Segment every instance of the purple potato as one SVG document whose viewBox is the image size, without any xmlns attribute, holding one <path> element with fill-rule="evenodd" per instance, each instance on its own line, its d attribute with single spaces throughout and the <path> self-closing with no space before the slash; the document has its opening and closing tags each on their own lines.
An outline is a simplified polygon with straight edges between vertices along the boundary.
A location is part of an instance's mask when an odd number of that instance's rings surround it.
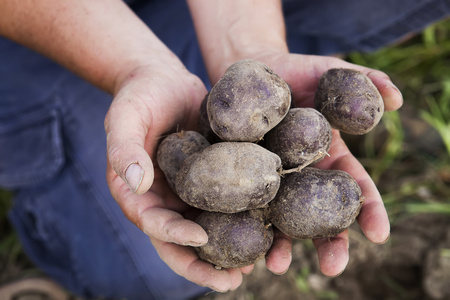
<svg viewBox="0 0 450 300">
<path fill-rule="evenodd" d="M 265 209 L 258 209 L 230 214 L 203 211 L 195 221 L 204 228 L 208 236 L 208 243 L 204 246 L 195 248 L 200 258 L 205 261 L 210 262 L 218 268 L 240 268 L 253 264 L 265 256 L 272 244 L 273 240 L 273 229 L 267 221 Z"/>
<path fill-rule="evenodd" d="M 254 143 L 240 142 L 220 142 L 212 145 L 200 152 L 193 154 L 183 162 L 176 179 L 176 190 L 181 199 L 191 206 L 204 210 L 232 213 L 266 206 L 268 202 L 274 198 L 280 183 L 280 176 L 278 172 L 281 168 L 281 160 L 277 155 Z"/>
<path fill-rule="evenodd" d="M 282 120 L 290 108 L 291 102 L 291 96 L 290 89 L 285 81 L 262 62 L 255 60 L 246 59 L 237 62 L 228 68 L 225 73 L 218 82 L 214 85 L 209 94 L 207 102 L 207 112 L 211 128 L 223 141 L 234 141 L 255 142 L 261 140 L 265 134 Z"/>
<path fill-rule="evenodd" d="M 219 142 L 223 142 L 222 141 L 215 133 L 211 128 L 208 117 L 207 108 L 207 100 L 209 93 L 208 93 L 203 100 L 200 107 L 199 129 L 200 132 L 211 144 Z"/>
<path fill-rule="evenodd" d="M 158 147 L 157 156 L 158 167 L 162 170 L 170 187 L 175 191 L 175 180 L 178 172 L 183 161 L 189 156 L 208 147 L 210 144 L 200 133 L 193 131 L 180 131 L 182 132 L 173 133 L 168 136 L 162 141 Z"/>
<path fill-rule="evenodd" d="M 288 113 L 284 119 L 273 129 L 266 134 L 265 138 L 265 147 L 269 150 L 277 154 L 282 159 L 283 168 L 294 168 L 303 165 L 305 166 L 317 162 L 326 156 L 330 148 L 332 139 L 332 133 L 330 124 L 322 114 L 313 108 L 292 108 Z"/>
<path fill-rule="evenodd" d="M 280 187 L 277 195 L 269 204 L 271 221 L 280 231 L 293 238 L 306 239 L 332 237 L 338 235 L 352 224 L 358 215 L 363 202 L 360 188 L 356 181 L 346 172 L 338 170 L 324 170 L 308 167 L 299 172 L 287 174 L 282 178 Z"/>
<path fill-rule="evenodd" d="M 319 81 L 314 100 L 315 108 L 323 114 L 334 128 L 349 134 L 357 135 L 361 135 L 366 133 L 373 129 L 379 122 L 384 112 L 384 105 L 383 100 L 377 88 L 365 74 L 355 70 L 354 69 L 330 69 L 322 75 Z"/>
</svg>

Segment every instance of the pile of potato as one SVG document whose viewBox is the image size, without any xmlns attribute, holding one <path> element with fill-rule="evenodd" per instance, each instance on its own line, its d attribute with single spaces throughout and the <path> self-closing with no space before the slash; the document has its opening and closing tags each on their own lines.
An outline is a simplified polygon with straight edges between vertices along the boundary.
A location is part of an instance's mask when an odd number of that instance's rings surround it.
<svg viewBox="0 0 450 300">
<path fill-rule="evenodd" d="M 184 131 L 171 134 L 162 141 L 158 149 L 157 161 L 169 184 L 179 197 L 188 204 L 203 211 L 195 221 L 208 233 L 208 244 L 195 248 L 200 258 L 213 264 L 219 268 L 238 268 L 253 264 L 267 253 L 273 242 L 273 226 L 291 237 L 300 239 L 336 236 L 350 226 L 357 216 L 363 202 L 360 187 L 349 174 L 338 170 L 322 170 L 310 166 L 327 156 L 332 142 L 331 127 L 353 134 L 364 134 L 373 128 L 379 121 L 384 111 L 381 95 L 369 79 L 361 73 L 350 69 L 331 69 L 321 77 L 315 98 L 315 108 L 292 108 L 291 91 L 286 82 L 263 63 L 256 60 L 241 60 L 231 66 L 206 96 L 201 107 L 200 132 Z"/>
</svg>

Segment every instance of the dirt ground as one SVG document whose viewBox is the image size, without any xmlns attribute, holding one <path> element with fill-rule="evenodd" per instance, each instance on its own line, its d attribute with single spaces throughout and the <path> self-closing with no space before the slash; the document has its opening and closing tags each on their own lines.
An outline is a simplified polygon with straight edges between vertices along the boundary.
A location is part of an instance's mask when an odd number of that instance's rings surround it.
<svg viewBox="0 0 450 300">
<path fill-rule="evenodd" d="M 222 294 L 212 293 L 197 300 L 247 300 L 300 299 L 304 300 L 323 299 L 356 299 L 373 300 L 377 299 L 390 300 L 404 299 L 413 300 L 450 299 L 450 229 L 450 217 L 440 214 L 423 214 L 401 220 L 392 228 L 390 241 L 383 245 L 376 245 L 368 241 L 362 234 L 356 224 L 350 228 L 350 258 L 349 263 L 344 273 L 335 278 L 329 278 L 322 275 L 319 269 L 315 250 L 312 243 L 304 241 L 295 241 L 293 248 L 293 261 L 288 272 L 283 275 L 275 275 L 266 269 L 263 261 L 258 262 L 251 274 L 246 276 L 242 285 L 235 291 Z"/>
</svg>

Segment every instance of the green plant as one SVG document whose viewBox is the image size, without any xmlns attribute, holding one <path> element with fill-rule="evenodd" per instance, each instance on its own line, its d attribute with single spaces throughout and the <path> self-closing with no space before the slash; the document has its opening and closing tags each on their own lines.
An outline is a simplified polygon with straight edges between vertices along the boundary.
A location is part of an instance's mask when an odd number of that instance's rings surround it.
<svg viewBox="0 0 450 300">
<path fill-rule="evenodd" d="M 387 133 L 387 137 L 383 144 L 381 151 L 376 154 L 374 143 L 375 138 L 372 134 L 371 137 L 366 139 L 365 148 L 367 155 L 372 158 L 372 161 L 370 170 L 370 174 L 374 182 L 378 182 L 382 174 L 394 164 L 395 160 L 402 155 L 404 138 L 404 133 L 399 112 L 397 111 L 390 112 L 386 112 L 381 120 Z"/>
<path fill-rule="evenodd" d="M 437 101 L 433 95 L 429 95 L 426 100 L 430 111 L 425 110 L 421 110 L 421 117 L 427 122 L 434 128 L 435 128 L 440 135 L 443 141 L 447 151 L 448 155 L 450 155 L 450 77 L 444 78 L 441 82 L 442 88 L 442 92 Z"/>
<path fill-rule="evenodd" d="M 336 292 L 330 289 L 319 290 L 315 290 L 311 289 L 309 282 L 309 276 L 311 276 L 311 271 L 308 266 L 303 266 L 295 278 L 295 284 L 299 291 L 303 294 L 308 295 L 312 295 L 316 299 L 326 299 L 330 300 L 335 299 L 339 299 L 339 294 Z"/>
</svg>

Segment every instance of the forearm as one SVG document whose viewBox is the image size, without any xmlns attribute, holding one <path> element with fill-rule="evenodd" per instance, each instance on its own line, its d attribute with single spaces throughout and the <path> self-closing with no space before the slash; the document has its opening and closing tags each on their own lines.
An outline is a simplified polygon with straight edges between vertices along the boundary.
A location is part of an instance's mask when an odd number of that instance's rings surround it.
<svg viewBox="0 0 450 300">
<path fill-rule="evenodd" d="M 214 83 L 222 74 L 229 65 L 239 59 L 250 58 L 257 53 L 268 51 L 277 51 L 288 52 L 285 37 L 285 27 L 280 0 L 201 0 L 188 0 L 189 6 L 201 49 L 211 79 Z"/>
<path fill-rule="evenodd" d="M 1 0 L 0 5 L 0 34 L 41 53 L 56 61 L 102 89 L 112 93 L 119 80 L 139 64 L 147 64 L 167 59 L 167 61 L 178 61 L 171 53 L 147 27 L 134 14 L 121 0 L 102 0 L 98 1 L 86 0 L 71 1 L 67 0 L 23 0 L 19 2 L 12 0 Z"/>
</svg>

